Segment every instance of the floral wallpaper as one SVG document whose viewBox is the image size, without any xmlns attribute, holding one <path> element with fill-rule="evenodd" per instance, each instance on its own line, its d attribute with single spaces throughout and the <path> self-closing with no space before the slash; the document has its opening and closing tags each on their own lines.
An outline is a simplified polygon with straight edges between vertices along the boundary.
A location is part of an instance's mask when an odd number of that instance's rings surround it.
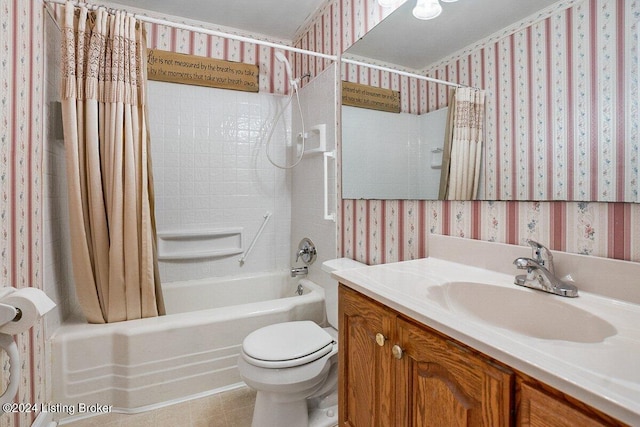
<svg viewBox="0 0 640 427">
<path fill-rule="evenodd" d="M 371 264 L 399 261 L 424 257 L 428 252 L 428 237 L 430 233 L 513 244 L 523 244 L 528 239 L 544 242 L 550 249 L 640 262 L 640 205 L 627 203 L 549 202 L 455 202 L 400 200 L 343 200 L 340 216 L 341 231 L 338 242 L 343 255 Z"/>
<path fill-rule="evenodd" d="M 546 243 L 553 249 L 640 262 L 640 204 L 575 202 L 475 202 L 341 200 L 338 207 L 339 253 L 372 264 L 424 257 L 428 252 L 428 235 L 432 233 L 519 244 L 529 237 Z M 41 0 L 0 0 L 0 177 L 0 278 L 2 286 L 42 288 L 42 166 L 44 62 L 43 29 L 44 12 Z M 301 33 L 295 45 L 334 54 L 342 52 L 390 12 L 378 7 L 374 0 L 329 0 Z M 260 90 L 278 93 L 287 91 L 283 66 L 274 60 L 272 50 L 158 26 L 149 26 L 148 43 L 152 47 L 260 64 Z M 539 38 L 545 47 L 567 45 L 560 35 L 568 22 L 576 29 L 588 23 L 591 32 L 606 24 L 606 34 L 621 36 L 621 20 L 632 23 L 633 36 L 626 48 L 637 56 L 638 0 L 584 0 L 539 25 L 495 42 L 499 48 L 516 46 L 520 37 L 533 37 L 536 32 L 543 34 L 550 30 L 551 38 Z M 564 115 L 563 120 L 573 120 L 573 132 L 567 137 L 569 141 L 580 140 L 581 130 L 603 125 L 610 131 L 610 151 L 615 149 L 615 138 L 632 134 L 628 127 L 639 123 L 626 120 L 623 131 L 617 123 L 616 102 L 605 98 L 603 90 L 620 95 L 619 79 L 614 79 L 620 69 L 602 71 L 602 63 L 574 61 L 571 74 L 596 73 L 598 96 L 574 86 L 572 95 L 552 93 L 550 99 L 555 110 L 563 107 L 562 97 L 571 96 L 578 102 L 591 103 L 595 95 L 611 119 L 595 123 L 587 116 Z M 45 402 L 45 368 L 43 327 L 42 323 L 16 337 L 21 356 L 22 375 L 16 402 Z M 373 82 L 388 79 L 395 85 L 415 94 L 404 108 L 419 112 L 445 102 L 440 89 L 375 74 L 365 76 Z M 620 174 L 617 168 L 609 168 L 607 157 L 587 160 L 587 150 L 574 149 L 573 158 L 597 166 L 598 175 Z M 329 64 L 324 60 L 295 58 L 296 74 L 317 74 Z M 30 425 L 35 419 L 34 413 L 0 414 L 0 427 Z M 603 191 L 587 177 L 574 176 L 574 191 Z M 456 64 L 472 64 L 479 59 L 478 52 L 463 53 L 467 59 L 452 59 Z M 517 110 L 526 100 L 505 103 L 502 108 Z M 3 387 L 7 378 L 7 360 L 0 360 Z M 617 52 L 607 50 L 605 60 L 616 61 Z M 438 73 L 451 73 L 451 66 L 440 64 Z M 621 90 L 637 92 L 637 81 Z M 607 49 L 603 45 L 592 45 L 589 51 Z M 506 75 L 519 71 L 517 67 L 504 69 Z M 517 182 L 506 187 L 518 191 L 521 185 Z M 627 61 L 625 67 L 637 66 L 637 61 Z M 610 79 L 602 80 L 606 73 L 613 72 Z M 597 26 L 589 18 L 598 15 Z M 523 180 L 528 192 L 531 181 Z M 577 50 L 582 40 L 573 40 Z M 507 65 L 497 64 L 499 73 Z M 434 95 L 419 95 L 423 90 Z M 570 72 L 566 67 L 557 72 Z M 544 147 L 537 148 L 544 155 Z"/>
<path fill-rule="evenodd" d="M 487 199 L 513 198 L 525 201 L 485 201 L 463 202 L 405 200 L 341 200 L 338 207 L 338 254 L 373 264 L 405 260 L 426 256 L 428 252 L 428 235 L 432 233 L 522 245 L 527 238 L 533 238 L 557 250 L 640 262 L 640 204 L 592 202 L 526 202 L 534 196 L 565 199 L 637 197 L 638 179 L 638 19 L 640 15 L 640 2 L 620 0 L 568 0 L 558 2 L 539 16 L 534 16 L 459 52 L 426 70 L 433 77 L 485 87 L 488 92 L 488 117 L 499 123 L 489 131 L 488 143 L 496 147 L 496 156 L 485 160 L 495 178 L 485 189 Z M 375 0 L 332 0 L 301 33 L 295 45 L 308 46 L 309 40 L 321 40 L 322 53 L 341 53 L 386 15 L 377 10 Z M 402 111 L 420 113 L 447 106 L 446 87 L 350 65 L 343 65 L 343 79 L 401 91 Z M 538 142 L 525 154 L 513 140 L 530 139 Z M 597 149 L 591 144 L 602 129 L 605 143 Z M 630 159 L 630 168 L 624 169 L 619 161 L 623 154 Z M 560 80 L 572 82 L 566 91 L 558 90 Z M 625 52 L 615 49 L 613 39 L 620 42 Z M 588 109 L 579 112 L 573 105 L 587 105 Z M 525 79 L 515 79 L 522 72 Z"/>
<path fill-rule="evenodd" d="M 569 0 L 558 2 L 527 20 L 516 24 L 428 68 L 427 74 L 483 88 L 487 91 L 487 122 L 498 124 L 487 128 L 485 168 L 488 179 L 483 198 L 494 200 L 562 200 L 639 201 L 638 86 L 638 18 L 640 14 L 640 2 L 616 0 Z"/>
<path fill-rule="evenodd" d="M 44 49 L 43 44 L 43 8 L 39 1 L 0 0 L 0 238 L 0 286 L 5 286 L 42 288 L 42 170 Z M 34 328 L 15 336 L 21 359 L 21 378 L 15 402 L 43 402 L 45 397 L 45 379 L 44 336 L 42 320 Z M 1 413 L 0 426 L 18 426 L 31 425 L 35 418 L 35 413 L 7 414 Z M 8 362 L 3 353 L 2 365 L 3 391 L 8 377 Z"/>
<path fill-rule="evenodd" d="M 268 47 L 255 45 L 251 43 L 232 40 L 210 35 L 196 33 L 186 30 L 172 28 L 156 24 L 147 24 L 147 44 L 149 48 L 164 50 L 237 62 L 253 64 L 259 66 L 259 91 L 264 92 L 281 94 L 288 93 L 289 87 L 284 64 L 275 59 L 275 49 Z M 285 54 L 287 58 L 291 56 L 290 52 Z"/>
</svg>

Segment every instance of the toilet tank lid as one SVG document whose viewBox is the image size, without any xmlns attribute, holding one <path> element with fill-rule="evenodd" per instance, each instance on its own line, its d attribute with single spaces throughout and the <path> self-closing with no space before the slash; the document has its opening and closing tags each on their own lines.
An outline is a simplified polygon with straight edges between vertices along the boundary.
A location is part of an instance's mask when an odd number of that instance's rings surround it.
<svg viewBox="0 0 640 427">
<path fill-rule="evenodd" d="M 339 258 L 337 259 L 331 259 L 326 261 L 322 263 L 322 270 L 328 273 L 334 272 L 335 271 L 356 268 L 368 266 L 366 264 L 347 258 Z"/>
</svg>

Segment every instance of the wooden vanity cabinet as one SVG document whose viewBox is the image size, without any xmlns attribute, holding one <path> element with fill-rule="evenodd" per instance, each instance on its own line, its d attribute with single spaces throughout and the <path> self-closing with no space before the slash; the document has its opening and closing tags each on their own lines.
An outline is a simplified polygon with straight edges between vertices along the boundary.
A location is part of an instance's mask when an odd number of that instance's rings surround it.
<svg viewBox="0 0 640 427">
<path fill-rule="evenodd" d="M 339 426 L 361 427 L 388 426 L 393 425 L 393 407 L 395 395 L 395 387 L 392 355 L 388 340 L 391 336 L 393 325 L 393 313 L 382 305 L 342 286 L 340 290 L 339 319 L 339 381 L 340 385 L 339 398 Z"/>
<path fill-rule="evenodd" d="M 404 319 L 398 315 L 396 319 L 397 341 L 403 353 L 394 352 L 394 357 L 401 356 L 396 362 L 396 426 L 485 426 L 490 427 L 509 426 L 513 372 L 492 363 L 468 349 L 423 326 Z"/>
<path fill-rule="evenodd" d="M 401 427 L 498 426 L 565 427 L 624 426 L 616 420 L 522 373 L 517 372 L 442 334 L 416 322 L 373 300 L 345 286 L 340 284 L 339 303 L 339 427 L 356 427 L 396 426 Z"/>
<path fill-rule="evenodd" d="M 479 426 L 496 427 L 509 425 L 511 406 L 512 372 L 494 364 L 479 355 L 424 326 L 417 324 L 376 302 L 342 285 L 340 291 L 340 384 L 339 425 L 353 427 L 386 426 L 420 427 L 433 426 Z"/>
<path fill-rule="evenodd" d="M 534 380 L 521 375 L 517 378 L 516 387 L 517 410 L 516 415 L 516 427 L 572 427 L 576 426 L 587 427 L 622 426 L 626 425 L 574 399 L 569 402 L 569 397 Z"/>
</svg>

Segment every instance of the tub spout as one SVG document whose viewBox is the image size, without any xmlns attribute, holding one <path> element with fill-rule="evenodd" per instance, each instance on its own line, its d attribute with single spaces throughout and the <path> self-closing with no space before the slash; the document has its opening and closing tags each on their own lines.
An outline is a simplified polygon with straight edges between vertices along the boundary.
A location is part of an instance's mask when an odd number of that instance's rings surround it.
<svg viewBox="0 0 640 427">
<path fill-rule="evenodd" d="M 297 267 L 299 268 L 292 267 L 290 271 L 291 275 L 291 277 L 295 277 L 305 275 L 309 274 L 308 273 L 308 267 L 306 266 L 302 267 Z"/>
</svg>

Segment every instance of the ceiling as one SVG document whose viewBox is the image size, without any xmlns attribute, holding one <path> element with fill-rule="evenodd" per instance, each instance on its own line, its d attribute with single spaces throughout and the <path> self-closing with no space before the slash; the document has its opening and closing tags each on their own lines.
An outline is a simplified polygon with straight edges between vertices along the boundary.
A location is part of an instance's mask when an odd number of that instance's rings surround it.
<svg viewBox="0 0 640 427">
<path fill-rule="evenodd" d="M 433 20 L 424 21 L 414 18 L 411 13 L 416 0 L 408 0 L 355 44 L 347 50 L 347 54 L 356 55 L 359 59 L 368 58 L 407 69 L 420 70 L 461 49 L 549 6 L 559 0 L 462 0 L 452 3 L 441 2 L 443 13 Z M 248 35 L 265 36 L 274 41 L 292 42 L 299 31 L 328 0 L 108 0 L 110 4 L 123 5 L 130 10 L 136 11 L 141 9 L 155 12 L 155 16 L 181 17 L 202 22 L 210 23 L 217 27 L 236 29 Z"/>
<path fill-rule="evenodd" d="M 181 17 L 213 24 L 217 26 L 238 29 L 252 35 L 263 35 L 273 39 L 292 41 L 300 27 L 304 25 L 308 20 L 327 0 L 184 0 L 180 1 L 172 0 L 110 0 L 109 3 L 124 5 L 132 9 L 143 9 L 156 12 L 162 15 L 170 15 L 174 17 Z"/>
<path fill-rule="evenodd" d="M 441 2 L 443 11 L 439 17 L 431 20 L 420 20 L 412 17 L 412 10 L 415 4 L 415 0 L 408 0 L 355 44 L 347 50 L 347 54 L 379 61 L 414 70 L 421 70 L 456 52 L 559 1 L 557 0 L 462 0 L 452 3 Z"/>
</svg>

